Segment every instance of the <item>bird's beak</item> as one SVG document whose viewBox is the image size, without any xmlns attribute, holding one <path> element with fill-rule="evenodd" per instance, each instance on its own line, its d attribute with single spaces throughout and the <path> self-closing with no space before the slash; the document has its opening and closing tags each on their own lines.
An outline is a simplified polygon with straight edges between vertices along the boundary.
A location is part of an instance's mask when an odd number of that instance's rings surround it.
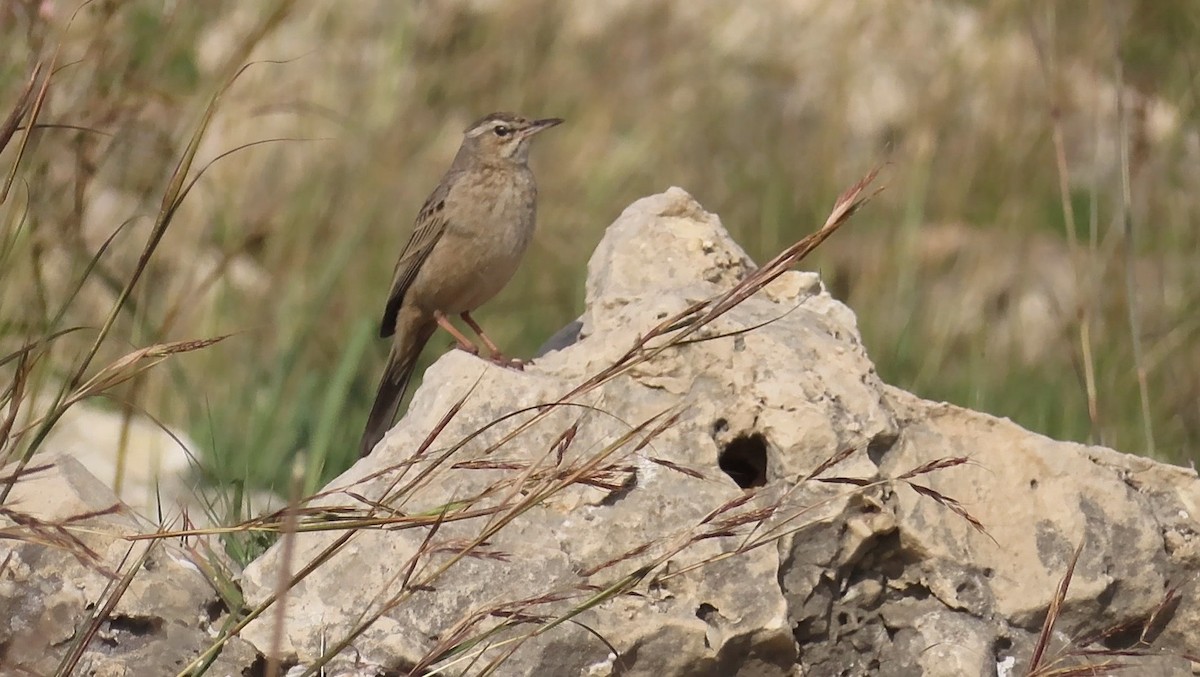
<svg viewBox="0 0 1200 677">
<path fill-rule="evenodd" d="M 539 132 L 561 124 L 564 120 L 560 118 L 547 118 L 533 121 L 528 129 L 527 127 L 526 135 L 531 136 Z"/>
</svg>

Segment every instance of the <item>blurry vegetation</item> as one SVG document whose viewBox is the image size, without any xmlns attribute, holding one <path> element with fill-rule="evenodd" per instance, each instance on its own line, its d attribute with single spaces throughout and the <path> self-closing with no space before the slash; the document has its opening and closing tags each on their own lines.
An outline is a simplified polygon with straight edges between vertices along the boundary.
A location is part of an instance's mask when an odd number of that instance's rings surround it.
<svg viewBox="0 0 1200 677">
<path fill-rule="evenodd" d="M 541 189 L 540 232 L 518 279 L 478 317 L 511 352 L 524 356 L 582 311 L 585 264 L 604 227 L 632 200 L 679 184 L 715 213 L 759 262 L 820 226 L 837 194 L 879 161 L 890 160 L 885 191 L 815 258 L 832 290 L 856 311 L 868 350 L 886 381 L 923 395 L 1006 416 L 1049 436 L 1108 444 L 1185 463 L 1200 456 L 1200 151 L 1196 127 L 1200 64 L 1200 5 L 1191 0 L 1080 3 L 1007 1 L 930 3 L 920 12 L 889 8 L 873 20 L 836 19 L 857 12 L 838 2 L 800 18 L 756 4 L 625 3 L 622 9 L 544 0 L 484 3 L 96 0 L 70 20 L 76 5 L 58 0 L 18 0 L 0 5 L 0 113 L 6 114 L 26 86 L 34 63 L 60 50 L 39 123 L 18 165 L 16 139 L 0 153 L 0 171 L 17 166 L 12 190 L 0 208 L 0 356 L 59 328 L 101 326 L 150 236 L 170 180 L 211 98 L 245 63 L 255 61 L 223 97 L 199 148 L 193 173 L 223 153 L 266 139 L 210 166 L 184 201 L 100 352 L 109 363 L 139 346 L 231 334 L 227 341 L 175 359 L 113 390 L 113 400 L 187 431 L 202 445 L 203 472 L 216 483 L 282 486 L 301 453 L 309 491 L 350 464 L 386 348 L 373 334 L 394 261 L 421 202 L 452 156 L 466 123 L 495 108 L 568 118 L 533 153 Z M 52 394 L 97 336 L 93 328 L 61 336 L 36 366 L 36 383 Z M 54 316 L 94 258 L 97 263 L 62 319 Z M 1123 201 L 1122 168 L 1129 168 L 1131 202 Z M 1123 215 L 1136 234 L 1127 256 Z M 1062 167 L 1071 173 L 1065 197 L 1059 187 Z M 1127 91 L 1118 111 L 1118 78 Z M 1145 373 L 1145 414 L 1138 380 Z"/>
</svg>

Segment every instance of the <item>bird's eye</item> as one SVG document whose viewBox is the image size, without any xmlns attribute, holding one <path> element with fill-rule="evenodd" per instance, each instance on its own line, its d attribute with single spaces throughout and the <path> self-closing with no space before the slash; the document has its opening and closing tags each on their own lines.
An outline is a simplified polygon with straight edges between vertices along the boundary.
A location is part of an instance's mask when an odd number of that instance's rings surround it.
<svg viewBox="0 0 1200 677">
<path fill-rule="evenodd" d="M 509 135 L 511 131 L 509 127 L 503 125 L 499 125 L 494 128 L 494 132 L 497 136 L 502 137 Z"/>
</svg>

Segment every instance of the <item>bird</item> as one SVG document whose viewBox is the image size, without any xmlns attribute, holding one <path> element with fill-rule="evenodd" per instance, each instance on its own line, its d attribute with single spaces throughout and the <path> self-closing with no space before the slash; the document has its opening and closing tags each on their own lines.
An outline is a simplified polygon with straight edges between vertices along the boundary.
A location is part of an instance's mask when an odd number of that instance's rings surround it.
<svg viewBox="0 0 1200 677">
<path fill-rule="evenodd" d="M 521 362 L 507 359 L 469 314 L 494 297 L 510 281 L 531 241 L 535 230 L 537 190 L 533 173 L 528 163 L 533 136 L 564 121 L 560 118 L 531 119 L 514 113 L 498 112 L 485 116 L 464 130 L 462 143 L 450 166 L 419 211 L 411 235 L 398 260 L 379 330 L 380 338 L 393 338 L 388 358 L 360 443 L 360 456 L 367 456 L 383 437 L 394 418 L 408 386 L 421 351 L 439 326 L 452 335 L 459 348 L 478 355 L 478 348 L 451 323 L 450 316 L 457 315 L 480 337 L 494 363 L 519 368 Z"/>
</svg>

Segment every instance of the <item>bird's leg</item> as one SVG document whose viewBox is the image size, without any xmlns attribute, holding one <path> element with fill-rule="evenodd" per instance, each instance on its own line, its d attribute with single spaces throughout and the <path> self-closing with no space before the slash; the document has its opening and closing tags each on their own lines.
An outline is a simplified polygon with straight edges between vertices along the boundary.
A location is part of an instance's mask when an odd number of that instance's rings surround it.
<svg viewBox="0 0 1200 677">
<path fill-rule="evenodd" d="M 521 360 L 509 358 L 505 356 L 494 342 L 485 334 L 479 324 L 470 316 L 469 312 L 463 312 L 460 316 L 480 338 L 490 352 L 490 359 L 494 362 L 502 366 L 518 369 L 519 370 L 523 368 L 524 364 Z"/>
<path fill-rule="evenodd" d="M 478 347 L 473 343 L 454 326 L 443 312 L 439 311 L 434 311 L 434 317 L 438 325 L 440 326 L 454 337 L 457 343 L 457 347 L 473 355 L 477 355 L 479 351 Z"/>
</svg>

